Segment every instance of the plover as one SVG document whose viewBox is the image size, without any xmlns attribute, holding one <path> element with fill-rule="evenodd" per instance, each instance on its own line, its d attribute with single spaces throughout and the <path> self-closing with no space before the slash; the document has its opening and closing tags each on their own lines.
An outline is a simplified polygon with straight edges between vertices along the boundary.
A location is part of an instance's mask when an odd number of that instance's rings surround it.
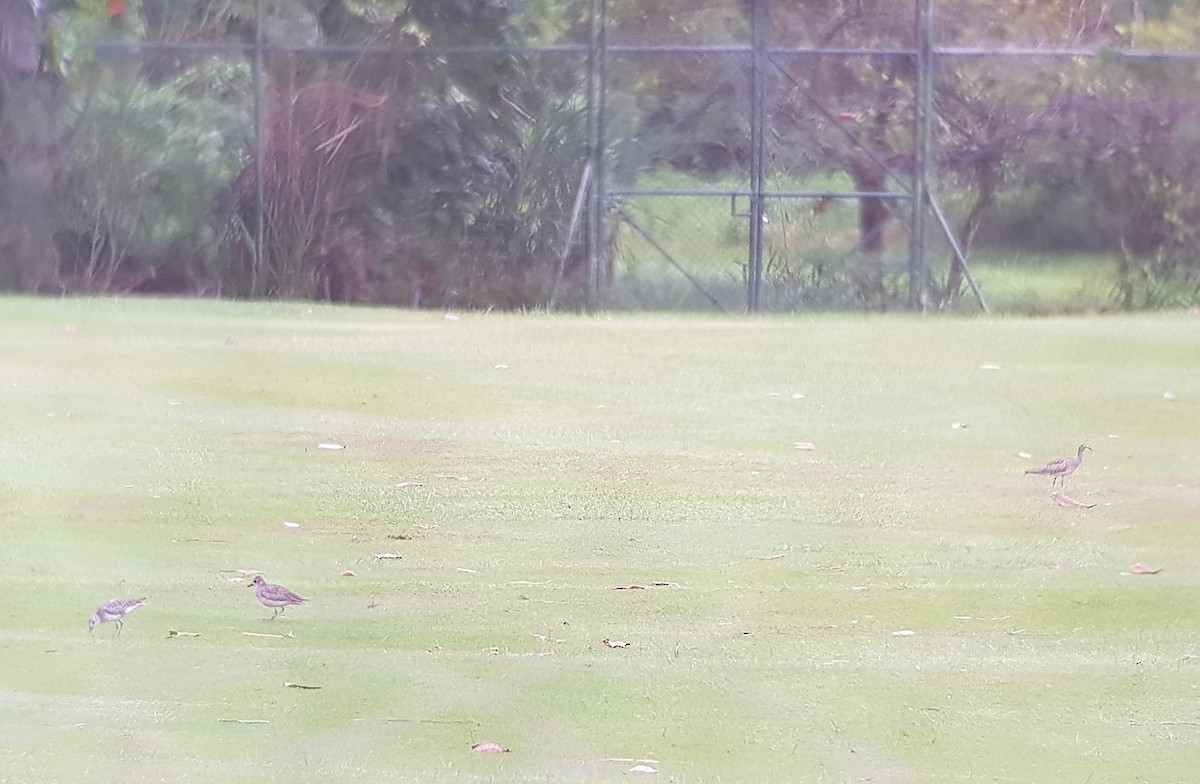
<svg viewBox="0 0 1200 784">
<path fill-rule="evenodd" d="M 254 587 L 256 597 L 264 606 L 273 608 L 274 612 L 271 618 L 272 621 L 285 610 L 286 606 L 304 604 L 307 600 L 283 586 L 266 582 L 262 575 L 256 575 L 249 587 Z"/>
<path fill-rule="evenodd" d="M 124 616 L 145 604 L 146 599 L 129 599 L 115 598 L 101 604 L 91 617 L 88 624 L 89 632 L 93 631 L 97 626 L 105 622 L 111 621 L 115 622 L 117 630 L 116 635 L 119 636 L 122 630 Z"/>
<path fill-rule="evenodd" d="M 1082 462 L 1084 450 L 1092 451 L 1088 445 L 1079 445 L 1076 457 L 1061 458 L 1051 461 L 1039 467 L 1026 470 L 1024 474 L 1047 475 L 1052 476 L 1052 486 L 1066 476 L 1075 472 Z"/>
</svg>

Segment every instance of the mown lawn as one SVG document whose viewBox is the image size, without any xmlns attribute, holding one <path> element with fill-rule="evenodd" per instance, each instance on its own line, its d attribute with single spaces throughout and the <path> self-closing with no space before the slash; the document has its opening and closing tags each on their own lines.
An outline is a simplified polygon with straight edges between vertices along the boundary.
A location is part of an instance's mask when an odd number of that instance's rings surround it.
<svg viewBox="0 0 1200 784">
<path fill-rule="evenodd" d="M 1192 780 L 1200 727 L 1200 318 L 1183 313 L 1050 319 L 878 316 L 480 315 L 223 301 L 0 299 L 0 593 L 0 782 L 652 781 L 694 782 L 1111 782 Z M 1022 472 L 1085 441 L 1095 448 L 1065 489 L 1092 510 L 1063 509 L 1049 501 L 1049 481 Z M 236 570 L 257 569 L 311 599 L 272 622 Z M 112 624 L 86 631 L 93 608 L 112 596 L 148 597 L 117 639 Z M 499 741 L 509 754 L 472 754 L 472 742 Z M 1130 576 L 1139 561 L 1162 572 Z"/>
</svg>

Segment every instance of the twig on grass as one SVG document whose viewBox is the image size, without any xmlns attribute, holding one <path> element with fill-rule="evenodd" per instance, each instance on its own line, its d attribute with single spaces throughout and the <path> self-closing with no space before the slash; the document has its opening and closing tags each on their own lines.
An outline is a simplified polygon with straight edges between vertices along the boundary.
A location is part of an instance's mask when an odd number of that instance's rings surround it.
<svg viewBox="0 0 1200 784">
<path fill-rule="evenodd" d="M 461 724 L 477 726 L 481 724 L 476 720 L 441 720 L 399 717 L 360 717 L 353 720 L 363 722 L 373 721 L 393 723 L 436 724 L 456 725 Z"/>
<path fill-rule="evenodd" d="M 307 685 L 291 682 L 284 682 L 284 688 L 293 688 L 307 690 L 318 690 L 322 688 L 322 686 L 314 685 Z"/>
</svg>

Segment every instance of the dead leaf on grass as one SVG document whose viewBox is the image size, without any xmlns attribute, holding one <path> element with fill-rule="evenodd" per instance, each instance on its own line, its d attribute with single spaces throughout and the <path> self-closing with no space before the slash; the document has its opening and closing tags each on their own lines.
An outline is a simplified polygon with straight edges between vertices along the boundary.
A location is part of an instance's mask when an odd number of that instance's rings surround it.
<svg viewBox="0 0 1200 784">
<path fill-rule="evenodd" d="M 1097 504 L 1084 504 L 1064 495 L 1061 490 L 1055 489 L 1050 495 L 1051 500 L 1058 506 L 1066 508 L 1089 509 Z"/>
<path fill-rule="evenodd" d="M 1154 568 L 1140 562 L 1134 564 L 1129 567 L 1130 574 L 1149 575 L 1157 574 L 1162 571 L 1161 567 L 1158 568 Z"/>
<path fill-rule="evenodd" d="M 471 745 L 471 751 L 478 753 L 505 753 L 510 751 L 510 750 L 493 741 L 484 741 Z"/>
</svg>

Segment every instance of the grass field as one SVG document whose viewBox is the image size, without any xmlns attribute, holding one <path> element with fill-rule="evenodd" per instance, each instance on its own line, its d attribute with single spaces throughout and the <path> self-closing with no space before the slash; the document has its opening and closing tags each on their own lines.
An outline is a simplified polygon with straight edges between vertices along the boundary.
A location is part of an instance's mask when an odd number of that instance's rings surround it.
<svg viewBox="0 0 1200 784">
<path fill-rule="evenodd" d="M 0 521 L 0 782 L 564 782 L 587 781 L 1103 784 L 1194 781 L 1200 731 L 1200 318 L 1182 313 L 1061 319 L 1002 318 L 460 315 L 286 304 L 6 298 L 0 301 Z M 1048 480 L 1022 472 L 1085 441 L 1095 448 L 1066 486 L 1090 511 L 1052 505 Z M 235 569 L 258 569 L 311 600 L 272 622 Z M 86 619 L 103 599 L 148 596 L 117 639 L 110 623 L 88 635 Z M 471 743 L 492 740 L 511 752 L 472 754 Z M 1163 570 L 1150 576 L 1126 574 L 1137 561 Z"/>
</svg>

